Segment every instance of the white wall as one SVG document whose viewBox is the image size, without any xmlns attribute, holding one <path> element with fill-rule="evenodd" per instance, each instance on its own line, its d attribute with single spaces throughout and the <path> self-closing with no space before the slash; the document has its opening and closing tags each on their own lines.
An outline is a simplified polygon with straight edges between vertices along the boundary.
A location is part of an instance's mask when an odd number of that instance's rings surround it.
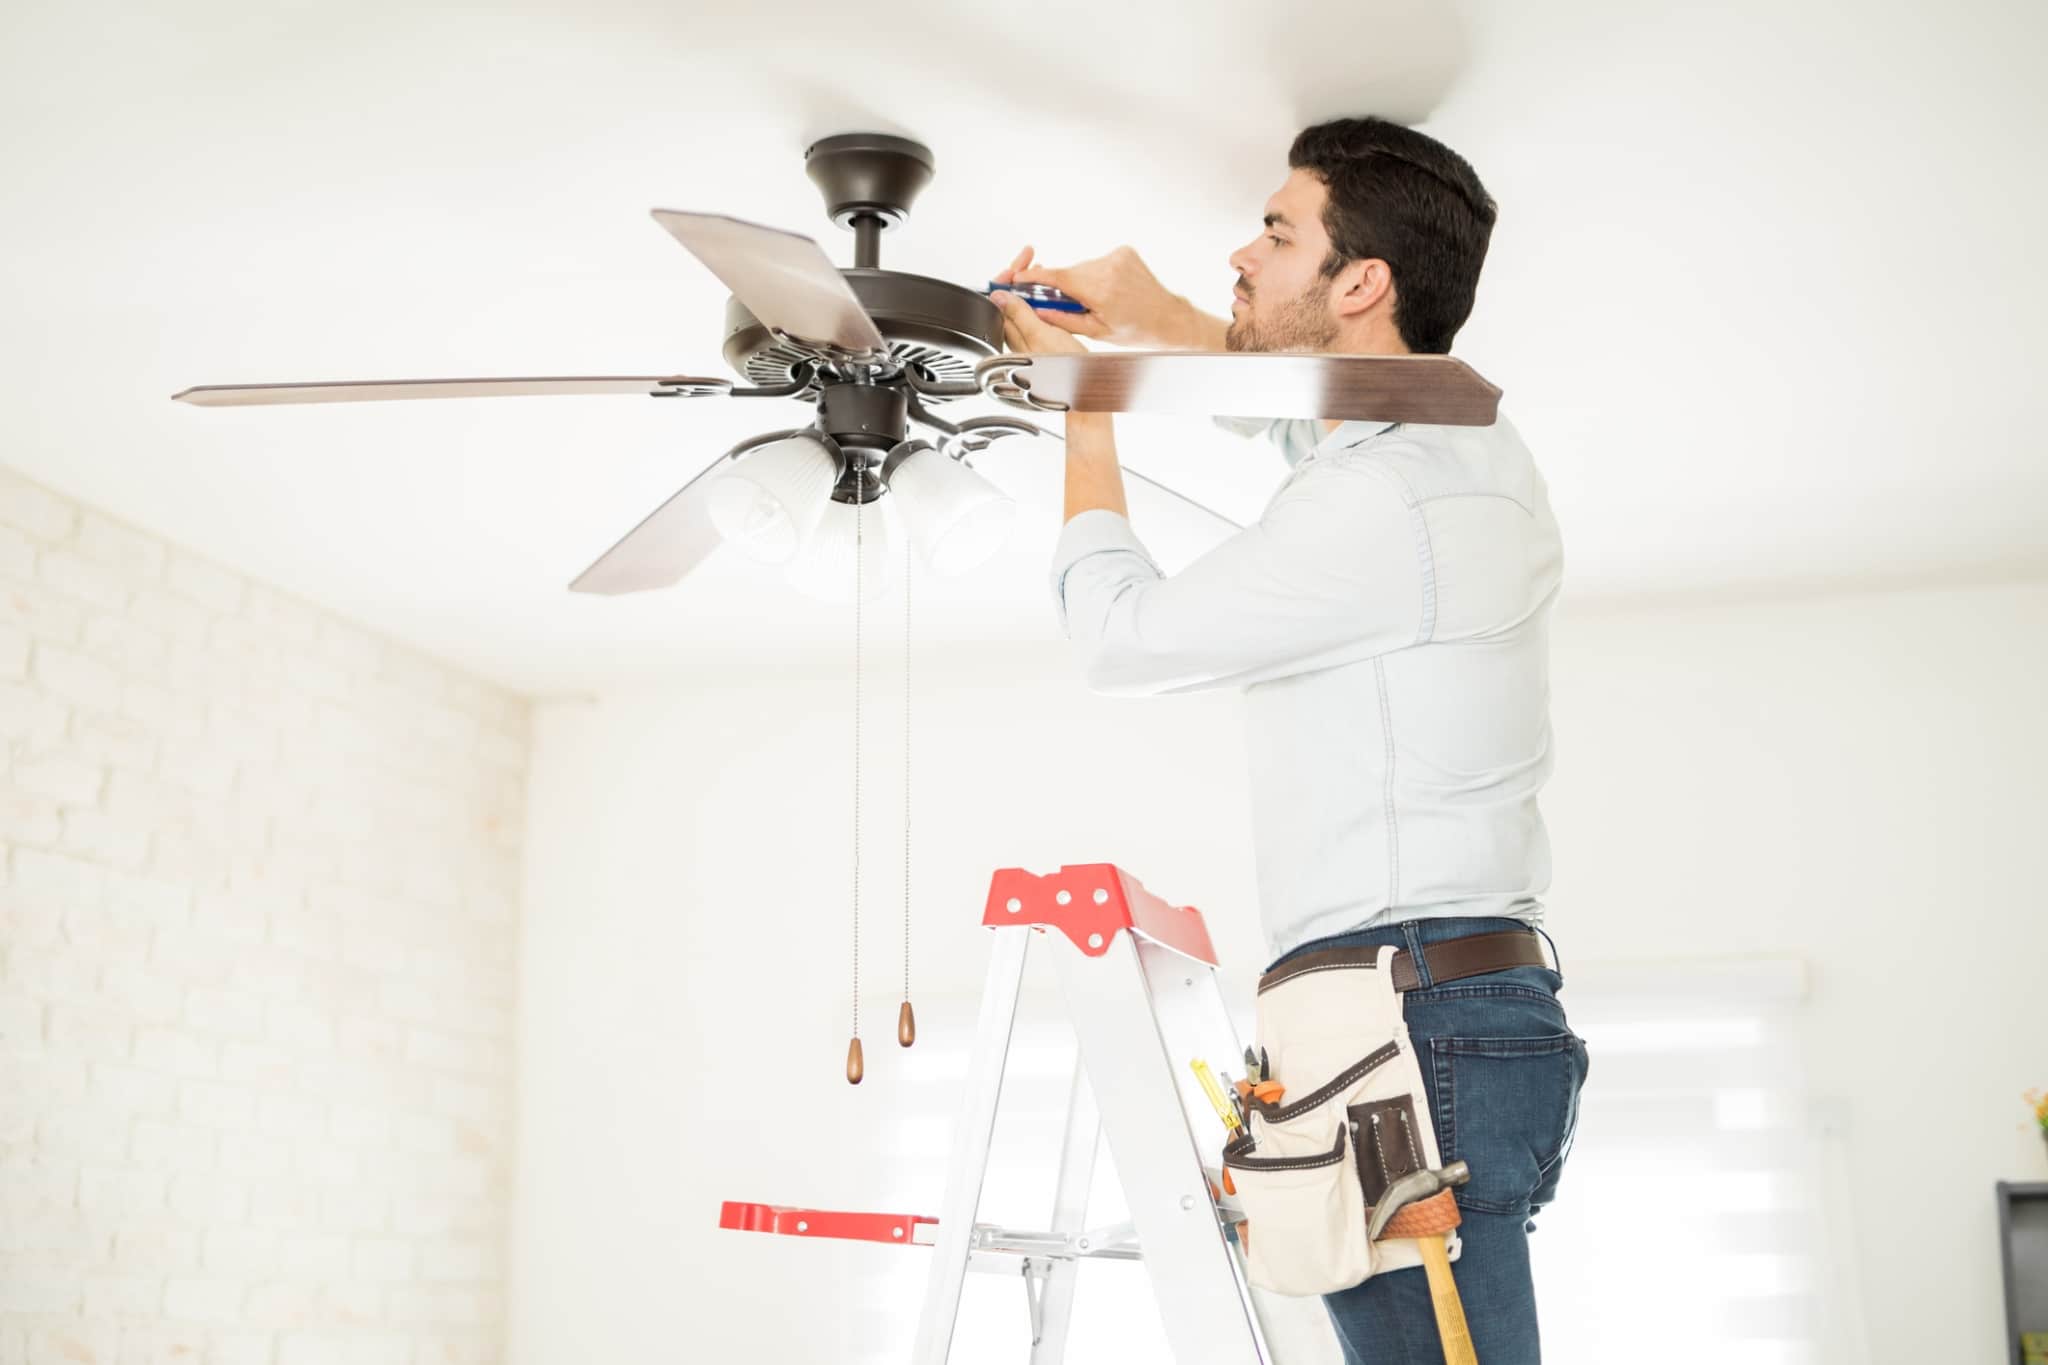
<svg viewBox="0 0 2048 1365">
<path fill-rule="evenodd" d="M 666 1352 L 680 1331 L 708 1358 L 855 1361 L 854 1341 L 906 1355 L 917 1288 L 899 1284 L 897 1304 L 861 1303 L 859 1276 L 881 1256 L 918 1268 L 923 1253 L 864 1246 L 797 1245 L 714 1230 L 721 1199 L 911 1212 L 937 1209 L 944 1151 L 878 1152 L 876 1119 L 928 1078 L 892 1041 L 901 984 L 901 660 L 870 643 L 864 966 L 868 1080 L 847 1087 L 851 765 L 850 655 L 818 661 L 833 677 L 791 676 L 788 661 L 730 670 L 726 686 L 537 706 L 521 977 L 519 1152 L 511 1358 L 530 1364 Z M 917 660 L 914 995 L 927 1040 L 969 1030 L 986 956 L 978 919 L 993 868 L 1118 860 L 1168 894 L 1212 905 L 1223 951 L 1243 961 L 1258 955 L 1250 902 L 1240 744 L 1230 698 L 1203 697 L 1136 708 L 1044 682 L 1059 655 L 1029 660 L 1012 651 L 965 661 Z"/>
<path fill-rule="evenodd" d="M 510 1144 L 512 992 L 527 706 L 319 610 L 0 472 L 0 1364 L 461 1365 L 500 1357 Z"/>
<path fill-rule="evenodd" d="M 2003 1330 L 1991 1184 L 1998 1178 L 2048 1178 L 2042 1143 L 2026 1124 L 2019 1093 L 2048 1077 L 2048 1029 L 2039 1010 L 2048 951 L 2039 857 L 2048 816 L 2048 719 L 2041 680 L 2048 667 L 2048 586 L 2034 585 L 1614 612 L 1565 620 L 1558 634 L 1555 686 L 1560 769 L 1546 802 L 1558 853 L 1557 924 L 1565 954 L 1609 959 L 1794 952 L 1810 962 L 1809 1079 L 1846 1126 L 1847 1185 L 1860 1199 L 1851 1239 L 1873 1361 L 2001 1361 Z"/>
<path fill-rule="evenodd" d="M 2048 587 L 2029 586 L 1566 613 L 1557 630 L 1554 688 L 1560 771 L 1545 799 L 1560 868 L 1551 904 L 1565 963 L 1792 953 L 1811 964 L 1810 1070 L 1846 1134 L 1858 1219 L 1853 1270 L 1876 1362 L 2000 1360 L 1991 1181 L 2048 1172 L 2018 1095 L 2048 1078 L 2037 985 L 2048 942 L 2034 871 L 2048 743 L 2038 678 L 2048 666 Z M 668 1350 L 682 1333 L 701 1351 L 789 1361 L 904 1353 L 915 1311 L 917 1253 L 716 1231 L 721 1198 L 904 1212 L 937 1210 L 943 1172 L 928 1150 L 889 1151 L 866 1134 L 927 1077 L 890 1043 L 898 983 L 900 705 L 893 648 L 870 644 L 864 1024 L 871 1078 L 855 1091 L 839 1077 L 847 1029 L 850 723 L 847 659 L 733 661 L 706 684 L 538 709 L 529 806 L 511 1354 L 520 1365 Z M 1206 910 L 1225 962 L 1243 972 L 1259 963 L 1239 732 L 1228 696 L 1115 702 L 1082 694 L 1059 654 L 1008 649 L 916 660 L 915 985 L 927 1031 L 966 1028 L 983 958 L 976 920 L 993 868 L 1116 860 L 1168 897 Z M 1638 1256 L 1657 1226 L 1615 1228 L 1614 1255 Z M 862 1303 L 881 1272 L 899 1298 Z M 1689 1194 L 1646 1189 L 1645 1209 Z"/>
</svg>

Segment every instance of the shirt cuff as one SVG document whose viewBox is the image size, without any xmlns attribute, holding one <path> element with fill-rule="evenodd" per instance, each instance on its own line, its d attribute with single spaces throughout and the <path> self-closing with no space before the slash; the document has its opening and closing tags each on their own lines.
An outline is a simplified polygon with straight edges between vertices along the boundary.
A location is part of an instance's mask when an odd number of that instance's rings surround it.
<svg viewBox="0 0 2048 1365">
<path fill-rule="evenodd" d="M 1066 522 L 1057 541 L 1051 573 L 1051 586 L 1062 635 L 1068 633 L 1067 580 L 1069 573 L 1082 561 L 1098 554 L 1125 552 L 1136 555 L 1154 577 L 1159 576 L 1158 569 L 1125 515 L 1107 509 L 1097 508 L 1082 512 Z"/>
</svg>

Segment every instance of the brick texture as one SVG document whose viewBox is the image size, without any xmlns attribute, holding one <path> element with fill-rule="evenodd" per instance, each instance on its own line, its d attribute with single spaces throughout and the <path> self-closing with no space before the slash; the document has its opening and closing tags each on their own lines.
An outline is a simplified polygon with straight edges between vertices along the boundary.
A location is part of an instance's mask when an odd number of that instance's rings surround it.
<svg viewBox="0 0 2048 1365">
<path fill-rule="evenodd" d="M 510 1190 L 515 919 L 528 732 L 525 701 L 0 469 L 0 1273 L 0 1363 L 264 1365 L 328 1362 L 458 1365 L 500 1359 Z"/>
</svg>

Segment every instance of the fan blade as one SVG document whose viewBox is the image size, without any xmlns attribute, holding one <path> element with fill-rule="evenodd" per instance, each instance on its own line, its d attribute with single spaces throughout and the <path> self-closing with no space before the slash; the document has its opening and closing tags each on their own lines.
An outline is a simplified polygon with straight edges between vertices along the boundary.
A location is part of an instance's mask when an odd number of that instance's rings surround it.
<svg viewBox="0 0 2048 1365">
<path fill-rule="evenodd" d="M 733 384 L 723 379 L 682 376 L 633 377 L 440 379 L 348 382 L 327 382 L 191 387 L 172 396 L 174 400 L 202 406 L 232 406 L 411 399 L 600 394 L 637 394 L 657 396 L 706 396 L 729 392 Z"/>
<path fill-rule="evenodd" d="M 722 458 L 659 506 L 572 581 L 570 591 L 604 595 L 617 595 L 669 587 L 681 579 L 719 547 L 722 538 L 708 516 L 703 492 L 712 474 L 727 462 Z"/>
<path fill-rule="evenodd" d="M 708 268 L 764 326 L 781 330 L 794 338 L 855 353 L 884 352 L 888 346 L 845 279 L 812 238 L 720 215 L 653 209 L 652 216 Z"/>
<path fill-rule="evenodd" d="M 1243 524 L 1204 504 L 1161 481 L 1145 474 L 1124 460 L 1121 464 L 1122 473 L 1209 516 L 1234 531 L 1244 530 Z M 1000 417 L 972 418 L 954 428 L 954 435 L 1003 427 L 1015 420 Z M 1030 434 L 1064 442 L 1063 434 L 1028 423 L 1017 422 L 1006 432 L 998 431 L 997 436 L 1017 434 L 1016 427 L 1022 427 Z M 930 415 L 926 413 L 922 420 L 931 421 Z"/>
<path fill-rule="evenodd" d="M 977 365 L 977 378 L 996 396 L 1023 408 L 1047 401 L 1073 411 L 1383 420 L 1427 424 L 1485 426 L 1495 422 L 1501 391 L 1456 358 L 1440 355 L 1383 355 L 1228 352 L 1093 352 L 991 357 Z M 1008 383 L 1027 391 L 1022 396 L 1006 391 Z"/>
<path fill-rule="evenodd" d="M 736 457 L 756 447 L 801 434 L 801 428 L 752 436 L 706 467 L 605 552 L 570 584 L 571 591 L 594 594 L 617 595 L 669 587 L 681 579 L 719 547 L 723 539 L 711 521 L 704 493 L 714 477 Z"/>
<path fill-rule="evenodd" d="M 1205 514 L 1235 531 L 1244 530 L 1243 524 L 1201 503 L 1172 487 L 1139 471 L 1125 463 L 1121 465 L 1123 475 L 1137 480 Z"/>
</svg>

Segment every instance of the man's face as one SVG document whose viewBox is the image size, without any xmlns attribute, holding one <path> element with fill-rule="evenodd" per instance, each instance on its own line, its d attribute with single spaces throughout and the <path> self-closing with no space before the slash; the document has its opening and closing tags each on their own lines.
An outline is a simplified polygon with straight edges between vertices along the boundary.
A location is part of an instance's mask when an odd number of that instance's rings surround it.
<svg viewBox="0 0 2048 1365">
<path fill-rule="evenodd" d="M 1263 233 L 1228 258 L 1239 276 L 1225 345 L 1233 351 L 1278 352 L 1311 352 L 1326 349 L 1337 335 L 1338 326 L 1330 304 L 1333 282 L 1321 276 L 1320 267 L 1332 249 L 1321 218 L 1328 194 L 1322 181 L 1310 171 L 1296 168 L 1265 206 Z"/>
</svg>

